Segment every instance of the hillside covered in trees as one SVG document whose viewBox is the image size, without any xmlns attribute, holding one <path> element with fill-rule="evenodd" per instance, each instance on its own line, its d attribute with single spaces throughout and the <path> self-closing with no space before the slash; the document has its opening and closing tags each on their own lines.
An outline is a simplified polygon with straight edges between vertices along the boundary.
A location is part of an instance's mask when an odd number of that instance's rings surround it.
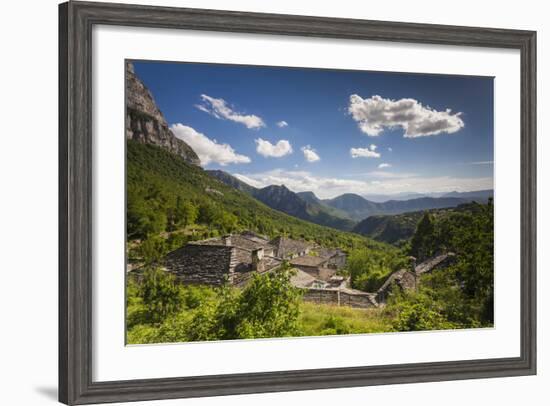
<svg viewBox="0 0 550 406">
<path fill-rule="evenodd" d="M 175 155 L 159 147 L 127 140 L 127 232 L 128 242 L 140 240 L 140 246 L 164 245 L 162 253 L 180 246 L 188 240 L 207 238 L 244 230 L 250 230 L 273 237 L 284 235 L 289 237 L 314 241 L 325 246 L 349 249 L 361 245 L 380 247 L 385 245 L 359 235 L 317 225 L 291 216 L 270 208 L 246 193 L 229 186 L 211 176 L 199 167 L 187 163 Z"/>
<path fill-rule="evenodd" d="M 405 213 L 392 215 L 374 215 L 367 218 L 360 222 L 353 228 L 352 232 L 369 237 L 378 241 L 389 243 L 399 246 L 407 241 L 412 237 L 416 230 L 417 224 L 426 212 L 430 214 L 434 220 L 438 221 L 443 218 L 450 216 L 460 212 L 465 213 L 476 209 L 480 206 L 475 202 L 464 203 L 452 208 L 447 208 L 413 211 Z"/>
</svg>

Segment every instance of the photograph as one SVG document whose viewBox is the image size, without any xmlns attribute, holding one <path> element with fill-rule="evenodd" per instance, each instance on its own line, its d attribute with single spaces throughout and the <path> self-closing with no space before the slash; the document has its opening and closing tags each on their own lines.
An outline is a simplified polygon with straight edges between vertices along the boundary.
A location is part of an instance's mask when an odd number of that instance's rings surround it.
<svg viewBox="0 0 550 406">
<path fill-rule="evenodd" d="M 127 345 L 281 338 L 420 331 L 494 328 L 494 147 L 494 77 L 439 74 L 139 60 L 125 60 L 126 201 L 126 341 Z"/>
</svg>

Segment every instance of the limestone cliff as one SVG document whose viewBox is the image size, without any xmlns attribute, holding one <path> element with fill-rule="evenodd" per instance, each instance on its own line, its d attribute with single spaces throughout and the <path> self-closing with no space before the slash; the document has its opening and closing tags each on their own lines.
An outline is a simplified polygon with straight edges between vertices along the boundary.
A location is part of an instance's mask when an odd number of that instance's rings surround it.
<svg viewBox="0 0 550 406">
<path fill-rule="evenodd" d="M 176 137 L 169 128 L 167 123 L 162 113 L 158 108 L 150 92 L 137 76 L 135 75 L 133 65 L 127 62 L 126 71 L 126 137 L 143 143 L 156 145 L 164 148 L 171 152 L 180 156 L 185 159 L 188 163 L 199 166 L 200 160 L 197 155 L 189 145 Z"/>
</svg>

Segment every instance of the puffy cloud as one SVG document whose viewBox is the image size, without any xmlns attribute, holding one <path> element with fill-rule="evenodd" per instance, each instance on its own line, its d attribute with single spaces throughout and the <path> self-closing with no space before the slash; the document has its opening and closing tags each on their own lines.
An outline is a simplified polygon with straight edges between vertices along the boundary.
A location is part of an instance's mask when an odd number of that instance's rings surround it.
<svg viewBox="0 0 550 406">
<path fill-rule="evenodd" d="M 288 125 L 288 123 L 286 121 L 282 120 L 278 122 L 277 121 L 276 125 L 281 128 L 287 127 Z"/>
<path fill-rule="evenodd" d="M 205 94 L 200 95 L 203 103 L 195 106 L 200 110 L 208 113 L 219 119 L 224 119 L 240 123 L 251 129 L 258 129 L 266 125 L 260 116 L 243 114 L 233 110 L 224 99 L 211 97 Z"/>
<path fill-rule="evenodd" d="M 360 195 L 375 194 L 395 194 L 408 192 L 429 193 L 444 193 L 442 192 L 480 190 L 493 188 L 493 177 L 477 178 L 457 178 L 449 176 L 424 177 L 413 174 L 403 174 L 380 171 L 362 174 L 359 179 L 336 178 L 316 176 L 307 171 L 275 169 L 270 171 L 252 174 L 233 174 L 238 178 L 251 185 L 259 188 L 271 185 L 285 185 L 294 192 L 307 191 L 313 191 L 319 198 L 331 198 L 344 193 L 355 193 Z"/>
<path fill-rule="evenodd" d="M 378 165 L 378 167 L 379 169 L 388 168 L 392 166 L 391 164 L 387 163 L 382 163 Z"/>
<path fill-rule="evenodd" d="M 218 143 L 215 139 L 213 140 L 209 138 L 205 135 L 188 126 L 186 126 L 180 123 L 178 123 L 171 126 L 170 128 L 176 137 L 186 142 L 196 152 L 204 166 L 208 165 L 210 163 L 217 163 L 223 166 L 230 164 L 248 163 L 251 162 L 250 158 L 236 153 L 230 145 Z"/>
<path fill-rule="evenodd" d="M 365 148 L 351 148 L 350 150 L 350 154 L 352 158 L 364 157 L 365 158 L 380 158 L 381 154 L 377 152 L 376 151 L 377 146 L 373 144 L 369 146 L 371 147 Z"/>
<path fill-rule="evenodd" d="M 280 140 L 275 144 L 270 143 L 269 141 L 259 138 L 255 140 L 257 145 L 256 150 L 259 154 L 265 157 L 270 157 L 279 158 L 292 153 L 293 151 L 292 147 L 288 140 Z"/>
<path fill-rule="evenodd" d="M 401 127 L 404 131 L 404 137 L 409 138 L 436 135 L 443 133 L 455 133 L 465 126 L 460 112 L 452 114 L 450 108 L 443 111 L 438 111 L 422 104 L 413 98 L 405 98 L 397 100 L 387 99 L 377 95 L 365 99 L 354 93 L 350 98 L 348 112 L 357 123 L 362 132 L 370 136 L 378 136 L 386 128 L 392 128 Z"/>
<path fill-rule="evenodd" d="M 389 147 L 386 149 L 390 152 L 393 152 L 393 149 L 390 147 Z"/>
<path fill-rule="evenodd" d="M 313 148 L 309 145 L 302 147 L 301 150 L 303 153 L 306 160 L 311 163 L 315 162 L 320 160 L 320 157 Z"/>
</svg>

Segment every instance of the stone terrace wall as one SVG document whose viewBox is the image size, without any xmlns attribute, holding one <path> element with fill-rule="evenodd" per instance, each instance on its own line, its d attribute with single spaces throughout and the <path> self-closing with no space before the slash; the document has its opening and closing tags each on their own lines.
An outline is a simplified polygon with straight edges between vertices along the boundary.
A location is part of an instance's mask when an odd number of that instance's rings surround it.
<svg viewBox="0 0 550 406">
<path fill-rule="evenodd" d="M 377 306 L 372 294 L 362 292 L 358 292 L 335 289 L 317 289 L 309 288 L 304 290 L 304 294 L 303 299 L 306 301 L 321 304 L 328 304 L 340 306 L 347 306 L 355 308 L 371 308 Z"/>
</svg>

